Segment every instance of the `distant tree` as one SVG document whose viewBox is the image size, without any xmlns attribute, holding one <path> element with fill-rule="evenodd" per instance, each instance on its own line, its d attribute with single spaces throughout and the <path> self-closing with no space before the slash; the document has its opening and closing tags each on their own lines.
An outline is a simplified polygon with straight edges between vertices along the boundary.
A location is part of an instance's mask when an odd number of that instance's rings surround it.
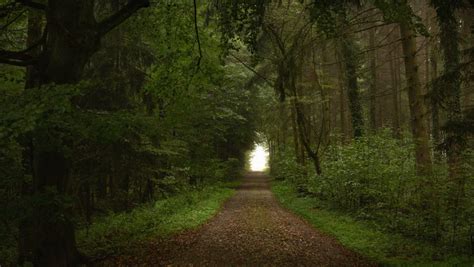
<svg viewBox="0 0 474 267">
<path fill-rule="evenodd" d="M 416 165 L 418 174 L 423 175 L 427 175 L 431 174 L 432 166 L 430 140 L 426 116 L 428 115 L 424 96 L 420 79 L 419 67 L 416 56 L 417 52 L 416 38 L 416 33 L 421 33 L 427 35 L 426 30 L 423 25 L 419 22 L 419 18 L 414 15 L 407 1 L 393 2 L 381 0 L 376 0 L 375 4 L 384 14 L 385 20 L 389 22 L 395 22 L 399 24 L 400 35 L 402 43 L 405 67 L 405 74 L 407 82 L 410 113 L 411 120 L 410 124 L 415 144 Z"/>
</svg>

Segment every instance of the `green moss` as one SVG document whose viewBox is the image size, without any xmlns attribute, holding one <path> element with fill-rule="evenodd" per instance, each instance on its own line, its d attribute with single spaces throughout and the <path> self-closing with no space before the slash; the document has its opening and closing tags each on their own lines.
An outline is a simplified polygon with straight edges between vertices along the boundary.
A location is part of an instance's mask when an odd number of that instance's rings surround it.
<svg viewBox="0 0 474 267">
<path fill-rule="evenodd" d="M 474 259 L 467 256 L 455 255 L 444 255 L 441 249 L 430 244 L 408 239 L 400 235 L 382 232 L 367 223 L 355 219 L 347 215 L 322 208 L 318 200 L 311 197 L 298 197 L 296 191 L 290 186 L 284 182 L 274 182 L 272 186 L 272 190 L 282 205 L 305 219 L 320 230 L 335 237 L 345 246 L 384 265 L 391 265 L 450 266 L 454 265 L 459 266 L 472 266 Z"/>
</svg>

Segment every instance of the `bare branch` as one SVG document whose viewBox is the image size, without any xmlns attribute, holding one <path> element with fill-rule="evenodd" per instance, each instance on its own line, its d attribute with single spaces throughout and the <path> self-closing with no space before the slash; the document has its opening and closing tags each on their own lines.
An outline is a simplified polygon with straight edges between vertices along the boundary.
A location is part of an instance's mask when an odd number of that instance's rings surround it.
<svg viewBox="0 0 474 267">
<path fill-rule="evenodd" d="M 0 50 L 0 58 L 4 59 L 15 60 L 23 60 L 31 58 L 23 51 L 14 51 Z"/>
</svg>

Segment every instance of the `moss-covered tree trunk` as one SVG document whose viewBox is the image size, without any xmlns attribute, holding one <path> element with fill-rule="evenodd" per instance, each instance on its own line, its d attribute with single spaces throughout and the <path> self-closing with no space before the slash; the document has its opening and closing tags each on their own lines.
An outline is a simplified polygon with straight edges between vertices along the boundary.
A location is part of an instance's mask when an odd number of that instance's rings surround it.
<svg viewBox="0 0 474 267">
<path fill-rule="evenodd" d="M 440 32 L 440 45 L 443 53 L 444 63 L 443 77 L 442 81 L 444 101 L 447 117 L 447 122 L 444 127 L 445 135 L 445 146 L 446 150 L 450 181 L 450 207 L 452 210 L 452 242 L 457 239 L 458 229 L 460 221 L 459 215 L 465 195 L 465 182 L 461 170 L 461 165 L 462 161 L 461 156 L 463 149 L 463 139 L 465 138 L 458 127 L 462 121 L 463 117 L 461 110 L 461 75 L 460 68 L 459 27 L 458 21 L 455 15 L 456 5 L 450 1 L 442 0 L 433 0 L 432 3 L 436 10 Z"/>
<path fill-rule="evenodd" d="M 460 154 L 462 149 L 460 140 L 463 136 L 459 136 L 457 129 L 449 126 L 457 123 L 462 120 L 461 105 L 461 75 L 459 67 L 460 63 L 459 35 L 458 31 L 459 25 L 454 13 L 456 8 L 449 1 L 435 0 L 433 3 L 436 10 L 440 32 L 440 43 L 443 54 L 444 61 L 443 80 L 444 99 L 447 115 L 447 121 L 448 125 L 445 129 L 446 133 L 446 146 L 448 159 L 450 178 L 457 179 L 459 175 L 460 159 Z"/>
<path fill-rule="evenodd" d="M 337 67 L 337 71 L 338 75 L 337 80 L 338 80 L 339 102 L 340 113 L 339 114 L 340 125 L 342 138 L 342 142 L 345 143 L 348 135 L 347 131 L 348 133 L 346 122 L 346 109 L 345 86 L 345 82 L 343 70 L 342 56 L 340 54 L 341 52 L 338 46 L 335 49 L 335 57 L 338 62 Z"/>
<path fill-rule="evenodd" d="M 353 130 L 353 136 L 356 138 L 363 136 L 363 129 L 364 125 L 362 111 L 362 106 L 360 100 L 360 95 L 357 78 L 357 60 L 355 50 L 355 43 L 350 37 L 350 36 L 345 35 L 341 41 L 342 51 L 343 56 L 346 78 L 346 87 L 349 100 L 349 107 L 350 111 Z"/>
</svg>

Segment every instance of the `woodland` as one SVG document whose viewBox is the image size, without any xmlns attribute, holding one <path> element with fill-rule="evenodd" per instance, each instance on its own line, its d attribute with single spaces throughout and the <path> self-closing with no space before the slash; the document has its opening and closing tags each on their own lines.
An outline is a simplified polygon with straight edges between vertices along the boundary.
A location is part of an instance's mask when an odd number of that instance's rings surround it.
<svg viewBox="0 0 474 267">
<path fill-rule="evenodd" d="M 267 174 L 272 178 L 272 190 L 282 205 L 339 240 L 344 245 L 377 263 L 418 263 L 473 264 L 474 245 L 474 0 L 88 0 L 0 0 L 0 266 L 91 266 L 125 253 L 133 254 L 152 240 L 196 228 L 209 220 L 234 193 L 249 166 L 249 155 L 257 143 L 265 147 L 269 154 Z M 346 224 L 364 225 L 364 233 Z"/>
</svg>

